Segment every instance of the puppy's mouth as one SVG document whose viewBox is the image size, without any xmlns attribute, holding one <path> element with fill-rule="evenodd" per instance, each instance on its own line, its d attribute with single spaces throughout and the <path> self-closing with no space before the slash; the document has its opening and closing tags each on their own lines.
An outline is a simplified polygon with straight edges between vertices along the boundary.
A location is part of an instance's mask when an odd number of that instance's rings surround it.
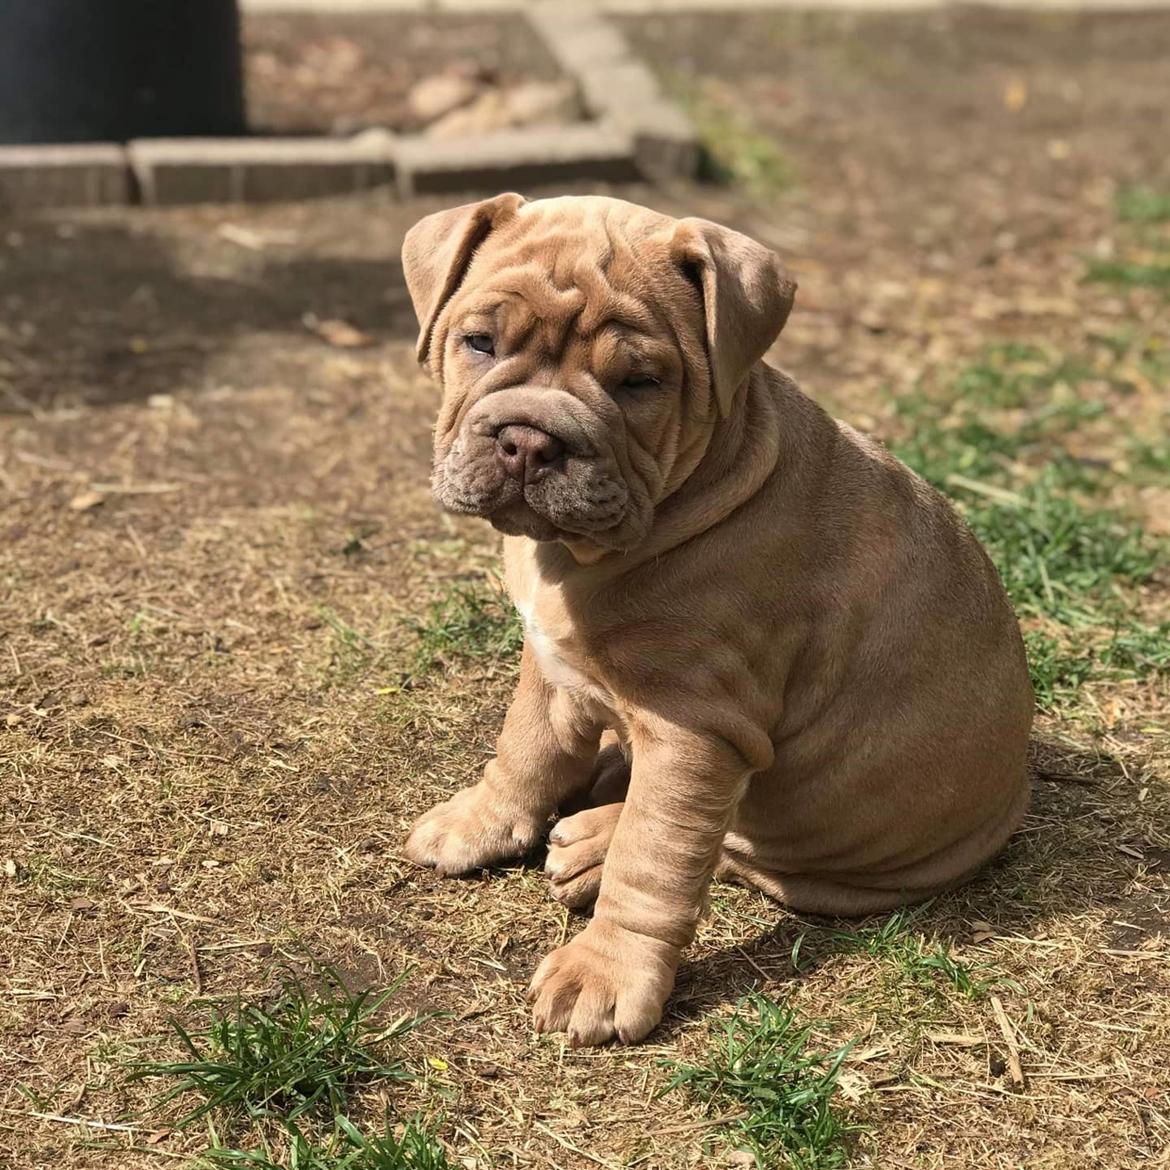
<svg viewBox="0 0 1170 1170">
<path fill-rule="evenodd" d="M 506 425 L 488 435 L 464 432 L 435 466 L 433 478 L 434 494 L 446 511 L 483 517 L 501 532 L 547 541 L 585 537 L 596 539 L 621 525 L 627 514 L 630 494 L 612 461 L 569 444 L 564 439 L 526 423 Z"/>
<path fill-rule="evenodd" d="M 557 526 L 548 516 L 543 514 L 521 497 L 516 500 L 503 506 L 484 516 L 497 530 L 507 535 L 526 536 L 537 541 L 553 541 L 563 539 L 570 535 L 568 530 Z"/>
</svg>

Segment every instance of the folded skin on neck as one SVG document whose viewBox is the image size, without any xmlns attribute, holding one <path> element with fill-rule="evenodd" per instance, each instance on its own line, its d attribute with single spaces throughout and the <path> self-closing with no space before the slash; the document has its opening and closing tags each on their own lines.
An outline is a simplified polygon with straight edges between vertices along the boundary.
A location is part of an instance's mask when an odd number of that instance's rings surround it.
<svg viewBox="0 0 1170 1170">
<path fill-rule="evenodd" d="M 760 364 L 749 375 L 741 392 L 743 399 L 740 409 L 716 423 L 704 452 L 679 486 L 657 505 L 646 539 L 633 550 L 614 551 L 586 538 L 564 540 L 540 549 L 537 560 L 557 578 L 570 568 L 560 550 L 567 550 L 574 566 L 587 567 L 605 566 L 621 572 L 664 554 L 718 524 L 754 496 L 772 476 L 780 462 L 783 443 L 784 390 L 777 386 L 777 373 Z"/>
</svg>

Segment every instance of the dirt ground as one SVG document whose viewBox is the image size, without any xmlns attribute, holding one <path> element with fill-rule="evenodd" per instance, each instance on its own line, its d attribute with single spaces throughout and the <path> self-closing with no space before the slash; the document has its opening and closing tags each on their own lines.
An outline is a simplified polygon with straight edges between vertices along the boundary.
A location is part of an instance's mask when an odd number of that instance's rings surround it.
<svg viewBox="0 0 1170 1170">
<path fill-rule="evenodd" d="M 895 984 L 878 956 L 834 951 L 830 924 L 799 919 L 754 893 L 720 885 L 661 1027 L 643 1047 L 575 1052 L 532 1033 L 522 992 L 538 958 L 580 925 L 547 898 L 538 865 L 452 882 L 412 869 L 398 852 L 411 818 L 471 779 L 490 752 L 512 681 L 508 660 L 452 657 L 405 688 L 417 650 L 409 619 L 495 565 L 496 543 L 487 527 L 440 516 L 428 495 L 429 429 L 436 398 L 413 362 L 413 321 L 397 257 L 404 229 L 438 202 L 403 206 L 375 197 L 285 206 L 62 214 L 0 224 L 0 1163 L 16 1170 L 165 1167 L 204 1148 L 204 1133 L 167 1133 L 142 1086 L 124 1086 L 120 1069 L 195 1000 L 269 988 L 275 963 L 308 950 L 366 986 L 410 968 L 402 1006 L 442 1011 L 408 1041 L 418 1081 L 388 1098 L 396 1112 L 437 1111 L 447 1146 L 468 1168 L 732 1165 L 695 1103 L 662 1090 L 665 1061 L 699 1059 L 712 1031 L 753 986 L 798 1008 L 824 1047 L 855 1039 L 838 1096 L 857 1125 L 854 1166 L 1055 1170 L 1170 1166 L 1170 734 L 1165 680 L 1088 688 L 1077 705 L 1037 721 L 1035 807 L 1004 856 L 965 889 L 934 903 L 915 928 L 1003 980 L 996 992 L 1028 1080 L 1019 1090 L 1004 1070 L 1010 1051 L 991 1001 Z M 733 223 L 780 249 L 801 281 L 797 309 L 773 356 L 825 406 L 884 437 L 897 436 L 896 401 L 944 384 L 993 343 L 1018 341 L 1111 367 L 1077 389 L 1106 403 L 1084 457 L 1114 462 L 1132 436 L 1166 449 L 1170 315 L 1164 290 L 1141 283 L 1086 283 L 1088 263 L 1147 260 L 1152 244 L 1116 216 L 1118 194 L 1134 186 L 1170 192 L 1165 116 L 1170 15 L 1029 17 L 972 10 L 891 17 L 777 15 L 640 18 L 627 26 L 657 66 L 720 131 L 740 184 L 620 190 L 626 198 Z M 1170 482 L 1135 477 L 1122 501 L 1151 532 L 1166 531 Z M 1143 604 L 1166 607 L 1170 585 L 1164 566 Z M 372 1091 L 355 1116 L 378 1120 L 387 1101 Z M 128 1130 L 79 1127 L 45 1115 L 128 1125 Z"/>
<path fill-rule="evenodd" d="M 533 29 L 519 16 L 499 14 L 489 21 L 474 16 L 401 14 L 381 19 L 352 14 L 270 13 L 246 13 L 242 27 L 245 58 L 246 96 L 250 124 L 258 131 L 282 133 L 348 133 L 370 126 L 386 126 L 405 131 L 417 129 L 406 98 L 412 83 L 451 68 L 477 73 L 504 84 L 520 80 L 542 80 L 557 77 L 557 67 Z"/>
</svg>

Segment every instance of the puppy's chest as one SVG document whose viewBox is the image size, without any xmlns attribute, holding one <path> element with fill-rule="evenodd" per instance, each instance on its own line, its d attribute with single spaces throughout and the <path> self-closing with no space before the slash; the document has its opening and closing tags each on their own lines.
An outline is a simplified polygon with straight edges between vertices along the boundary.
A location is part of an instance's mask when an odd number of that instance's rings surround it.
<svg viewBox="0 0 1170 1170">
<path fill-rule="evenodd" d="M 572 619 L 556 591 L 529 580 L 516 583 L 520 588 L 514 588 L 513 598 L 524 625 L 526 642 L 548 682 L 608 711 L 613 709 L 613 698 L 607 687 L 590 669 L 591 665 L 581 648 Z"/>
</svg>

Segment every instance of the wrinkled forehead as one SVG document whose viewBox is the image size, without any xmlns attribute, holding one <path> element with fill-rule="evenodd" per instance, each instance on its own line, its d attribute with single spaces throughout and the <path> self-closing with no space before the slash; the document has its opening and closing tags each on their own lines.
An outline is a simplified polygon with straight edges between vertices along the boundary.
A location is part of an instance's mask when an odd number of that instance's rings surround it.
<svg viewBox="0 0 1170 1170">
<path fill-rule="evenodd" d="M 698 310 L 698 294 L 671 258 L 673 219 L 617 200 L 565 198 L 539 201 L 526 205 L 502 231 L 492 233 L 477 252 L 465 278 L 460 298 L 462 311 L 492 313 L 521 309 L 539 320 L 589 336 L 610 328 L 647 333 L 679 328 L 678 315 Z"/>
</svg>

